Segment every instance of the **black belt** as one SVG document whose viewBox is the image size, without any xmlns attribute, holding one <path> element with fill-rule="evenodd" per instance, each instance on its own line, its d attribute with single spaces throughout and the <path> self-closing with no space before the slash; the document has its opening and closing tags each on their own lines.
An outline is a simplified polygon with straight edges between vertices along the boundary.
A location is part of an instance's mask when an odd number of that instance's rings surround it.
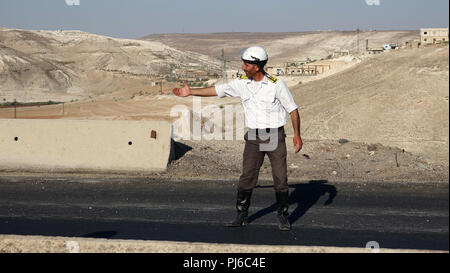
<svg viewBox="0 0 450 273">
<path fill-rule="evenodd" d="M 248 132 L 251 133 L 253 133 L 258 136 L 259 132 L 264 133 L 262 132 L 269 133 L 272 131 L 272 132 L 276 130 L 279 131 L 284 130 L 284 126 L 280 126 L 282 127 L 274 128 L 270 128 L 254 129 L 248 128 Z"/>
</svg>

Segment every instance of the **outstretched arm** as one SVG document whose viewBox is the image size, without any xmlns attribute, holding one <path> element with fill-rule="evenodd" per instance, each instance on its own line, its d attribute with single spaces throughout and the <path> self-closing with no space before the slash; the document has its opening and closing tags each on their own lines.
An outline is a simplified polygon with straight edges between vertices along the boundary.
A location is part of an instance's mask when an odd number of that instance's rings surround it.
<svg viewBox="0 0 450 273">
<path fill-rule="evenodd" d="M 212 96 L 217 96 L 217 94 L 216 90 L 214 86 L 205 88 L 193 89 L 191 89 L 183 80 L 183 87 L 179 88 L 175 88 L 172 90 L 173 92 L 176 96 L 185 97 L 192 95 L 195 96 L 205 96 L 203 97 Z"/>
</svg>

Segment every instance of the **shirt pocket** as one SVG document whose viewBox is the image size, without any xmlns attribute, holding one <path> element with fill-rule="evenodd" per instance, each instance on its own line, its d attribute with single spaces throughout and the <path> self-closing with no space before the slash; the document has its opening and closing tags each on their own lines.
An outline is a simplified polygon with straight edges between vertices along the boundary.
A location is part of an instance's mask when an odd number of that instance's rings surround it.
<svg viewBox="0 0 450 273">
<path fill-rule="evenodd" d="M 267 111 L 273 111 L 276 103 L 275 94 L 264 94 L 258 98 L 259 104 L 259 106 L 263 109 Z"/>
</svg>

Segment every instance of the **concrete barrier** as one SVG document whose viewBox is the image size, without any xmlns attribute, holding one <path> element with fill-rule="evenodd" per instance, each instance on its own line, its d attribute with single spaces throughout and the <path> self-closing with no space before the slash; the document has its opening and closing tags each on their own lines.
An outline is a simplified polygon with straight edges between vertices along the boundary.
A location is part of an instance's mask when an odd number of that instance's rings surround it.
<svg viewBox="0 0 450 273">
<path fill-rule="evenodd" d="M 0 253 L 448 253 L 448 251 L 414 250 L 410 249 L 375 249 L 343 247 L 303 246 L 261 245 L 226 244 L 187 242 L 161 241 L 122 240 L 58 237 L 34 236 L 0 235 Z"/>
<path fill-rule="evenodd" d="M 129 121 L 95 120 L 76 120 L 0 119 L 0 169 L 23 170 L 76 171 L 117 171 L 121 172 L 138 171 L 162 171 L 166 169 L 171 152 L 171 124 L 163 121 Z"/>
</svg>

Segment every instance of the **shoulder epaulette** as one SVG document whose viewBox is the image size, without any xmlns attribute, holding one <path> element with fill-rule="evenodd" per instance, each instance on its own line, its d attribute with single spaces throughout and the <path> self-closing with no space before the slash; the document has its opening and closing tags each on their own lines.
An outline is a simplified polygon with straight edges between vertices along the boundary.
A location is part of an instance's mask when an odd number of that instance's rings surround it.
<svg viewBox="0 0 450 273">
<path fill-rule="evenodd" d="M 242 79 L 240 80 L 244 79 L 248 79 L 248 77 L 244 74 L 240 76 L 239 79 Z"/>
<path fill-rule="evenodd" d="M 268 74 L 266 74 L 266 76 L 268 79 L 270 81 L 275 84 L 279 81 L 278 80 L 277 78 L 272 76 Z"/>
</svg>

